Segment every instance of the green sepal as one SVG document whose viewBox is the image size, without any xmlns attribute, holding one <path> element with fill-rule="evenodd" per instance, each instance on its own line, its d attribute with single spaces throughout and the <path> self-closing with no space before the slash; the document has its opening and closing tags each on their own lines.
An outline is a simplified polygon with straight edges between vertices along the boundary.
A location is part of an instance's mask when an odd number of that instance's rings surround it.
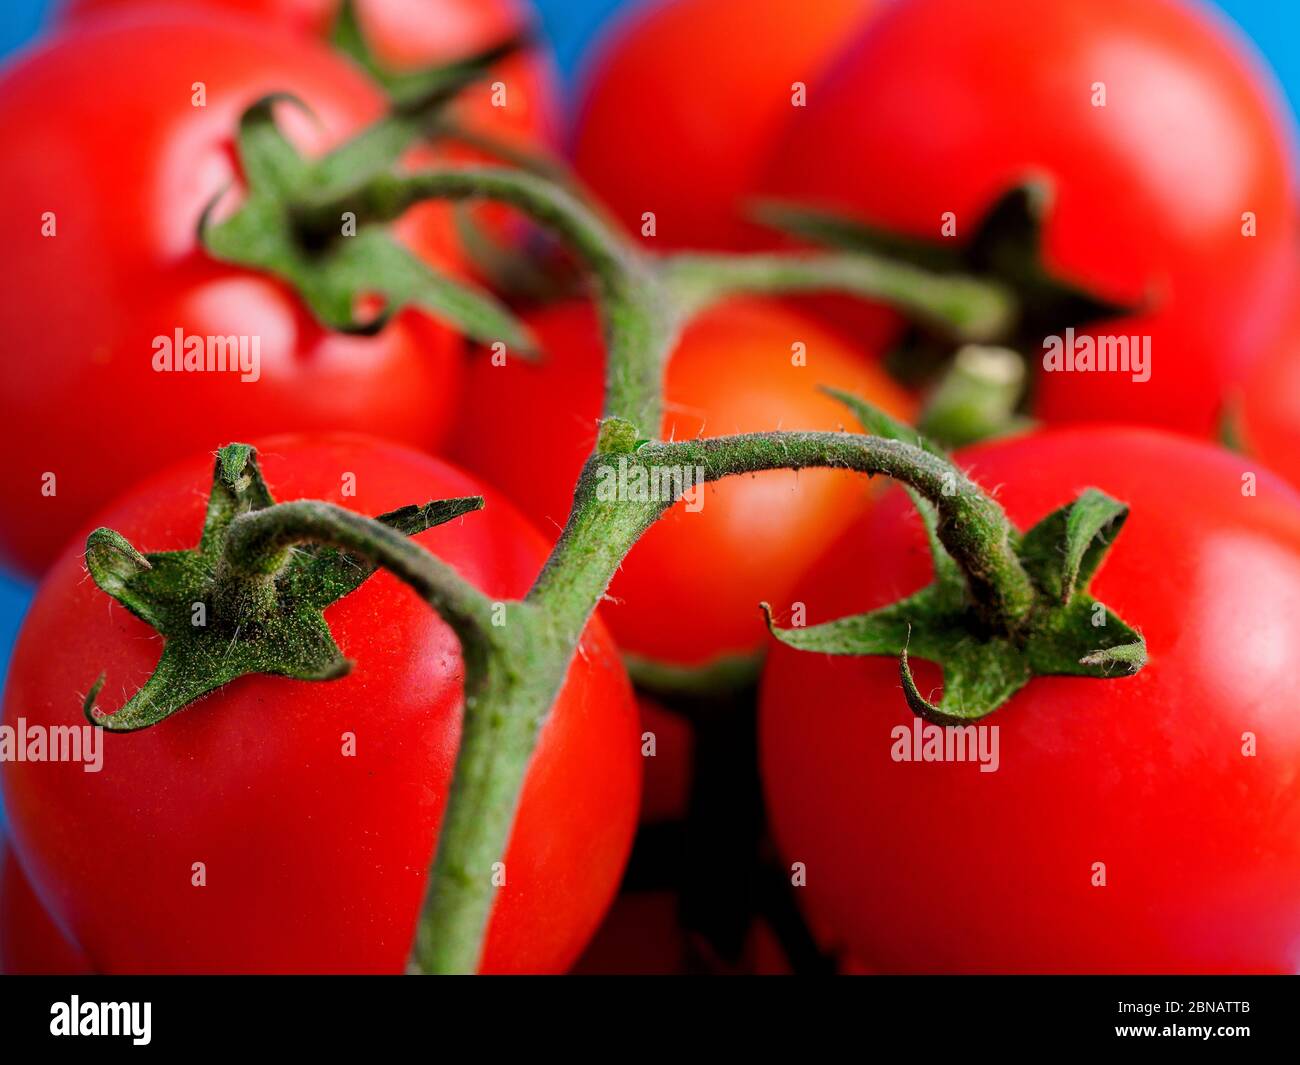
<svg viewBox="0 0 1300 1065">
<path fill-rule="evenodd" d="M 1053 197 L 1053 187 L 1046 178 L 1030 178 L 1013 187 L 991 205 L 962 257 L 966 269 L 1002 280 L 1020 295 L 1022 313 L 1018 332 L 1021 350 L 1029 350 L 1046 336 L 1089 323 L 1131 315 L 1136 308 L 1102 297 L 1053 273 L 1044 260 L 1043 234 Z"/>
<path fill-rule="evenodd" d="M 1024 656 L 1008 641 L 1001 639 L 979 640 L 970 638 L 953 642 L 946 650 L 943 657 L 944 683 L 941 700 L 937 705 L 926 699 L 917 688 L 910 668 L 907 644 L 899 654 L 899 668 L 906 701 L 913 712 L 929 721 L 944 725 L 967 724 L 986 716 L 1002 705 L 1028 683 L 1032 675 Z"/>
<path fill-rule="evenodd" d="M 200 545 L 190 550 L 141 553 L 117 532 L 101 527 L 90 534 L 85 555 L 88 571 L 98 587 L 156 630 L 165 640 L 159 664 L 144 686 L 113 714 L 102 714 L 93 707 L 105 680 L 102 674 L 85 699 L 83 709 L 91 723 L 116 732 L 134 731 L 157 723 L 211 691 L 242 676 L 259 673 L 309 680 L 330 680 L 347 674 L 350 666 L 331 635 L 322 611 L 357 588 L 376 570 L 372 563 L 324 545 L 306 545 L 267 560 L 266 571 L 233 578 L 222 563 L 229 524 L 242 514 L 275 505 L 250 446 L 235 443 L 218 451 Z M 375 519 L 410 536 L 483 507 L 482 497 L 467 497 L 402 507 Z"/>
<path fill-rule="evenodd" d="M 1147 661 L 1144 639 L 1140 633 L 1090 595 L 1077 593 L 1067 605 L 1044 611 L 1025 639 L 1024 647 L 1031 669 L 1037 674 L 1107 677 L 1137 673 Z"/>
<path fill-rule="evenodd" d="M 819 390 L 848 407 L 864 430 L 870 435 L 897 440 L 917 446 L 932 453 L 942 455 L 943 451 L 924 438 L 917 429 L 893 417 L 880 408 L 848 392 L 829 386 L 819 386 Z"/>
<path fill-rule="evenodd" d="M 299 221 L 299 206 L 373 176 L 402 141 L 396 126 L 367 132 L 359 145 L 351 144 L 314 164 L 298 155 L 275 123 L 274 106 L 290 98 L 275 95 L 252 104 L 241 117 L 237 146 L 248 189 L 244 201 L 232 215 L 217 223 L 211 219 L 221 195 L 206 209 L 200 222 L 200 240 L 210 255 L 219 260 L 270 274 L 294 287 L 321 325 L 338 332 L 371 335 L 381 331 L 391 318 L 406 308 L 419 308 L 484 344 L 499 341 L 518 351 L 532 351 L 533 341 L 512 312 L 497 298 L 476 287 L 438 273 L 400 245 L 383 225 L 361 225 L 345 236 L 346 219 L 340 215 L 334 232 L 304 231 Z M 381 298 L 383 306 L 366 318 L 357 318 L 358 303 L 369 295 Z"/>
<path fill-rule="evenodd" d="M 911 489 L 907 489 L 924 524 L 933 562 L 932 582 L 917 593 L 873 611 L 811 626 L 784 629 L 774 624 L 769 606 L 763 604 L 770 632 L 781 642 L 798 650 L 827 654 L 897 657 L 906 701 L 916 714 L 940 724 L 970 723 L 994 712 L 1035 676 L 1060 675 L 1109 678 L 1137 673 L 1148 661 L 1145 643 L 1140 633 L 1087 593 L 1087 586 L 1122 527 L 1129 508 L 1098 490 L 1088 489 L 1074 502 L 1055 511 L 1020 538 L 1017 551 L 1039 594 L 1024 629 L 1013 633 L 991 633 L 975 612 L 963 573 L 939 540 L 935 506 Z M 940 664 L 944 675 L 942 698 L 935 704 L 918 690 L 909 665 L 909 654 Z M 863 404 L 851 403 L 864 423 L 895 440 L 913 432 Z"/>
<path fill-rule="evenodd" d="M 300 98 L 287 93 L 272 93 L 254 102 L 241 115 L 236 139 L 242 171 L 248 186 L 270 197 L 287 197 L 298 193 L 307 183 L 311 168 L 283 134 L 274 118 L 274 110 L 277 103 L 295 107 L 314 120 L 316 116 Z"/>
<path fill-rule="evenodd" d="M 1073 502 L 1053 512 L 1024 534 L 1021 545 L 1022 562 L 1040 588 L 1062 603 L 1068 603 L 1078 589 L 1086 587 L 1124 523 L 1129 511 L 1127 506 L 1095 488 L 1087 488 Z"/>
</svg>

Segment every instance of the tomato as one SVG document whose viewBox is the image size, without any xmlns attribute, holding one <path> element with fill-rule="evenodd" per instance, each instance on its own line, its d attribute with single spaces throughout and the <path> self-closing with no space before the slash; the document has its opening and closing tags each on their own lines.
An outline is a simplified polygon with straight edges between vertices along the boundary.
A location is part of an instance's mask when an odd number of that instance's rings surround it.
<svg viewBox="0 0 1300 1065">
<path fill-rule="evenodd" d="M 823 90 L 822 74 L 832 58 L 878 5 L 877 0 L 822 0 L 808 5 L 780 0 L 675 0 L 637 5 L 605 42 L 586 79 L 573 146 L 575 168 L 631 232 L 641 234 L 643 211 L 656 214 L 656 248 L 745 246 L 757 240 L 756 228 L 744 221 L 749 199 L 755 195 L 762 167 L 793 104 L 796 81 L 804 84 L 809 99 Z"/>
<path fill-rule="evenodd" d="M 1251 374 L 1244 386 L 1240 410 L 1240 429 L 1248 451 L 1285 477 L 1295 486 L 1300 487 L 1300 313 L 1293 313 L 1286 329 Z"/>
<path fill-rule="evenodd" d="M 88 964 L 78 950 L 55 925 L 33 891 L 4 837 L 0 834 L 0 974 L 17 975 L 79 974 L 90 972 Z"/>
<path fill-rule="evenodd" d="M 378 61 L 390 70 L 405 71 L 450 63 L 494 45 L 528 28 L 531 17 L 527 4 L 519 0 L 357 0 L 356 11 L 366 43 Z M 557 111 L 555 76 L 549 57 L 538 48 L 509 57 L 498 64 L 480 86 L 467 92 L 456 113 L 459 118 L 475 128 L 517 144 L 548 144 L 556 139 Z M 167 0 L 167 10 L 188 9 L 238 13 L 311 39 L 327 39 L 340 9 L 340 0 Z M 89 15 L 162 6 L 159 0 L 72 0 L 65 12 L 65 20 L 75 24 Z M 504 106 L 493 105 L 491 85 L 499 80 L 507 87 Z"/>
<path fill-rule="evenodd" d="M 622 650 L 676 666 L 704 666 L 724 655 L 748 655 L 761 649 L 766 636 L 757 603 L 784 599 L 791 582 L 870 502 L 864 482 L 843 471 L 773 471 L 711 485 L 673 507 L 635 546 L 614 580 L 602 610 Z M 861 396 L 904 418 L 910 401 L 865 355 L 837 335 L 777 301 L 744 300 L 718 306 L 688 326 L 670 360 L 665 387 L 664 439 L 774 429 L 838 429 L 850 421 L 840 403 L 817 390 L 826 384 Z M 499 366 L 484 352 L 471 360 L 466 402 L 454 449 L 459 461 L 510 495 L 542 530 L 556 534 L 569 511 L 574 483 L 594 443 L 603 387 L 602 346 L 595 317 L 588 305 L 560 304 L 525 318 L 545 352 L 540 366 L 509 358 Z"/>
<path fill-rule="evenodd" d="M 778 646 L 768 659 L 760 697 L 760 760 L 774 836 L 787 863 L 804 862 L 807 886 L 797 889 L 811 926 L 863 965 L 884 972 L 1291 972 L 1300 923 L 1291 892 L 1300 875 L 1300 794 L 1293 784 L 1300 753 L 1300 685 L 1293 652 L 1300 643 L 1300 497 L 1269 473 L 1247 479 L 1242 458 L 1187 438 L 1136 428 L 1090 427 L 1043 432 L 973 448 L 957 458 L 1024 529 L 1092 484 L 1131 506 L 1131 514 L 1092 582 L 1094 596 L 1144 633 L 1151 658 L 1140 674 L 1127 679 L 1036 678 L 979 725 L 998 729 L 996 772 L 969 761 L 895 761 L 895 727 L 914 728 L 894 659 L 804 654 Z M 796 586 L 810 625 L 868 610 L 921 588 L 931 571 L 922 528 L 901 492 L 894 491 Z M 941 687 L 940 670 L 926 662 L 916 681 L 922 693 Z"/>
<path fill-rule="evenodd" d="M 1293 275 L 1294 145 L 1276 93 L 1261 64 L 1209 14 L 1180 0 L 1061 0 L 1046 5 L 1035 0 L 903 0 L 874 18 L 803 110 L 794 111 L 769 164 L 768 190 L 775 195 L 813 202 L 907 234 L 940 240 L 946 213 L 955 217 L 956 240 L 964 239 L 999 194 L 1031 173 L 1048 177 L 1055 191 L 1042 240 L 1048 268 L 1103 297 L 1146 308 L 1139 314 L 1089 326 L 1089 336 L 1150 338 L 1149 380 L 1137 381 L 1131 372 L 1044 372 L 1038 378 L 1035 413 L 1051 422 L 1111 420 L 1163 425 L 1194 434 L 1211 434 L 1225 393 L 1277 327 Z M 1031 353 L 1041 367 L 1046 350 Z"/>
<path fill-rule="evenodd" d="M 89 773 L 75 762 L 11 762 L 4 767 L 4 802 L 25 868 L 58 921 L 74 934 L 98 969 L 110 972 L 401 972 L 410 947 L 459 742 L 463 675 L 458 646 L 450 628 L 394 577 L 382 572 L 325 611 L 326 622 L 355 669 L 343 680 L 313 683 L 263 675 L 243 677 L 152 728 L 128 736 L 105 734 L 101 772 Z M 636 706 L 616 650 L 598 619 L 590 624 L 530 766 L 505 862 L 507 875 L 490 920 L 482 968 L 488 972 L 563 971 L 575 960 L 614 896 L 635 829 L 642 767 Z M 5 723 L 50 726 L 78 724 L 80 692 L 104 669 L 110 713 L 148 676 L 159 656 L 159 641 L 143 622 L 113 605 L 87 580 L 78 549 L 70 545 L 43 582 L 19 637 L 6 692 Z M 276 499 L 320 498 L 373 515 L 408 502 L 480 493 L 480 483 L 441 461 L 371 437 L 273 437 L 260 445 L 264 474 Z M 430 530 L 417 539 L 487 594 L 504 599 L 525 594 L 544 560 L 544 543 L 508 503 L 490 492 L 483 513 Z M 212 460 L 209 453 L 156 476 L 121 497 L 97 519 L 145 550 L 179 549 L 197 544 Z M 192 886 L 200 862 L 207 884 Z"/>
<path fill-rule="evenodd" d="M 460 384 L 461 354 L 453 333 L 416 312 L 403 313 L 375 338 L 341 336 L 322 330 L 296 295 L 273 279 L 213 262 L 196 243 L 197 226 L 204 207 L 236 177 L 231 140 L 242 109 L 273 90 L 291 91 L 312 106 L 315 121 L 286 106 L 282 118 L 304 151 L 332 146 L 382 114 L 382 100 L 361 76 L 321 48 L 250 28 L 243 20 L 143 15 L 91 24 L 35 50 L 0 77 L 0 135 L 23 148 L 0 159 L 0 229 L 6 244 L 0 330 L 22 358 L 6 359 L 0 371 L 0 445 L 7 453 L 0 502 L 0 559 L 30 574 L 41 570 L 94 509 L 155 466 L 159 454 L 186 454 L 227 439 L 288 430 L 371 430 L 413 445 L 433 448 L 444 436 Z M 164 373 L 152 369 L 156 338 L 173 338 L 179 329 L 185 337 L 245 337 L 261 351 L 256 382 L 228 372 Z M 206 82 L 206 107 L 192 106 L 193 84 Z M 424 251 L 422 233 L 410 238 Z"/>
</svg>

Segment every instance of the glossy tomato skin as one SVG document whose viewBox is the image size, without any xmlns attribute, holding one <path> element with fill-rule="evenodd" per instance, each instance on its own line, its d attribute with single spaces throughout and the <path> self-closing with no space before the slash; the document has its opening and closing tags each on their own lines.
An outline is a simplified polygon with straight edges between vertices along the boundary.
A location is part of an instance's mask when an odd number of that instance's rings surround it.
<svg viewBox="0 0 1300 1065">
<path fill-rule="evenodd" d="M 835 55 L 879 5 L 878 0 L 820 0 L 812 4 L 793 4 L 785 0 L 670 0 L 636 4 L 605 41 L 586 77 L 572 146 L 575 168 L 630 232 L 641 234 L 643 211 L 656 214 L 655 248 L 745 247 L 772 237 L 744 219 L 765 162 L 792 107 L 794 82 L 803 82 L 810 97 L 822 91 L 823 74 Z"/>
<path fill-rule="evenodd" d="M 1275 343 L 1252 371 L 1244 387 L 1240 408 L 1240 431 L 1248 452 L 1288 479 L 1293 486 L 1300 488 L 1300 307 L 1297 307 Z"/>
<path fill-rule="evenodd" d="M 641 538 L 615 577 L 602 611 L 622 650 L 676 666 L 704 666 L 725 655 L 750 654 L 761 648 L 766 635 L 757 605 L 764 599 L 783 600 L 794 577 L 871 502 L 866 483 L 842 471 L 774 471 L 705 486 L 693 511 L 683 500 Z M 839 429 L 854 424 L 845 407 L 817 390 L 826 384 L 864 397 L 902 417 L 910 412 L 910 401 L 864 353 L 810 319 L 775 301 L 741 300 L 718 306 L 687 326 L 668 364 L 662 436 L 667 439 L 776 429 Z M 595 441 L 603 388 L 603 348 L 594 314 L 586 304 L 558 304 L 527 319 L 545 352 L 540 366 L 510 359 L 495 366 L 486 352 L 472 356 L 457 460 L 507 492 L 546 534 L 557 534 L 570 508 L 574 483 Z M 799 343 L 806 365 L 794 365 Z"/>
<path fill-rule="evenodd" d="M 412 445 L 434 448 L 443 438 L 460 384 L 461 354 L 454 334 L 420 314 L 406 312 L 374 338 L 344 337 L 319 328 L 297 296 L 271 278 L 212 262 L 196 243 L 197 224 L 205 205 L 236 179 L 231 135 L 242 109 L 270 91 L 290 91 L 314 109 L 315 121 L 286 105 L 282 120 L 304 151 L 320 151 L 381 116 L 383 103 L 363 77 L 323 49 L 231 18 L 138 14 L 95 22 L 40 47 L 0 75 L 0 135 L 21 148 L 0 159 L 0 229 L 8 250 L 0 273 L 7 295 L 0 307 L 0 330 L 22 358 L 7 359 L 0 370 L 1 444 L 7 454 L 0 503 L 0 560 L 30 575 L 43 569 L 89 514 L 164 458 L 210 447 L 214 441 L 289 430 L 369 430 Z M 260 345 L 259 379 L 245 382 L 232 372 L 164 373 L 153 370 L 156 337 L 173 338 L 178 328 L 187 337 L 248 337 Z M 434 259 L 422 232 L 413 231 L 411 245 Z M 206 105 L 192 105 L 196 79 L 206 84 Z"/>
<path fill-rule="evenodd" d="M 354 670 L 342 681 L 312 683 L 262 676 L 242 678 L 149 731 L 104 737 L 103 769 L 93 774 L 72 763 L 15 763 L 5 766 L 4 799 L 24 866 L 57 919 L 74 933 L 97 969 L 110 972 L 402 972 L 410 945 L 458 746 L 463 675 L 452 631 L 394 577 L 382 572 L 326 611 L 326 620 Z M 562 972 L 577 957 L 615 892 L 635 828 L 642 768 L 636 706 L 615 649 L 598 619 L 590 625 L 529 770 L 506 861 L 507 878 L 491 918 L 482 969 L 491 972 Z M 103 669 L 109 711 L 148 676 L 161 646 L 146 625 L 107 600 L 86 577 L 77 550 L 69 548 L 44 581 L 20 635 L 6 690 L 5 723 L 77 724 L 79 692 Z M 372 515 L 412 501 L 480 493 L 480 483 L 439 460 L 367 437 L 274 437 L 259 445 L 264 471 L 276 499 L 321 498 Z M 485 511 L 423 534 L 417 539 L 489 595 L 506 599 L 527 592 L 545 555 L 542 540 L 500 496 L 488 492 Z M 177 549 L 197 543 L 212 459 L 207 454 L 141 484 L 98 517 L 144 549 Z M 356 495 L 342 495 L 347 474 L 354 476 Z M 191 886 L 201 861 L 207 886 Z"/>
<path fill-rule="evenodd" d="M 88 973 L 90 969 L 85 958 L 56 926 L 33 891 L 4 836 L 0 834 L 0 975 L 51 975 Z"/>
<path fill-rule="evenodd" d="M 999 193 L 1029 174 L 1046 176 L 1055 188 L 1044 245 L 1052 269 L 1103 296 L 1147 309 L 1132 316 L 1094 325 L 1093 334 L 1150 337 L 1150 381 L 1136 383 L 1128 373 L 1040 373 L 1035 413 L 1051 422 L 1126 420 L 1208 435 L 1216 424 L 1225 393 L 1277 328 L 1293 273 L 1294 197 L 1293 145 L 1281 106 L 1264 70 L 1226 24 L 1200 5 L 1178 0 L 1062 0 L 1044 5 L 1033 0 L 907 0 L 884 9 L 837 63 L 824 88 L 794 115 L 770 163 L 769 192 L 842 210 L 877 224 L 937 241 L 946 211 L 956 215 L 956 240 L 968 239 L 977 220 Z M 1249 211 L 1257 235 L 1245 235 Z"/>
<path fill-rule="evenodd" d="M 451 63 L 528 29 L 532 16 L 524 0 L 358 0 L 354 6 L 368 46 L 379 61 L 392 70 L 411 70 Z M 471 87 L 457 107 L 459 118 L 516 144 L 549 144 L 557 140 L 558 114 L 556 77 L 549 57 L 540 49 L 531 49 L 503 60 L 481 84 Z M 268 26 L 314 40 L 327 40 L 339 12 L 340 0 L 71 0 L 64 10 L 65 21 L 73 25 L 89 17 L 149 8 L 234 14 L 254 18 Z M 505 106 L 492 104 L 492 82 L 502 81 L 507 89 Z"/>
<path fill-rule="evenodd" d="M 874 970 L 889 972 L 1291 972 L 1297 964 L 1300 923 L 1293 887 L 1300 879 L 1300 796 L 1293 785 L 1300 744 L 1295 648 L 1300 645 L 1300 498 L 1276 477 L 1260 473 L 1254 495 L 1243 494 L 1243 459 L 1197 442 L 1149 430 L 1091 427 L 1035 434 L 966 451 L 958 459 L 1024 529 L 1092 484 L 1131 505 L 1131 515 L 1091 584 L 1095 596 L 1144 633 L 1151 659 L 1141 674 L 1127 679 L 1037 678 L 984 722 L 999 729 L 999 766 L 991 773 L 970 762 L 904 762 L 891 758 L 895 726 L 912 727 L 895 660 L 772 652 L 763 678 L 760 711 L 761 768 L 776 840 L 786 861 L 807 864 L 804 910 L 824 940 Z M 923 535 L 901 492 L 893 492 L 797 586 L 810 625 L 882 605 L 925 584 L 930 568 Z M 916 675 L 922 692 L 941 688 L 940 671 L 926 662 Z"/>
</svg>

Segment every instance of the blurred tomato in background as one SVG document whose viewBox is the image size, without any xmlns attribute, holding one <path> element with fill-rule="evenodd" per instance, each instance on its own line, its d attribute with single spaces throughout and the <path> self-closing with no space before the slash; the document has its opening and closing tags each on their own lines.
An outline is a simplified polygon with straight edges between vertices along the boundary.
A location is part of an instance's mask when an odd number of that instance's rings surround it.
<svg viewBox="0 0 1300 1065">
<path fill-rule="evenodd" d="M 871 486 L 851 472 L 820 470 L 766 472 L 704 486 L 677 504 L 636 544 L 613 581 L 603 612 L 624 652 L 673 667 L 708 667 L 730 657 L 751 655 L 762 646 L 766 632 L 757 606 L 761 601 L 784 602 L 792 581 L 871 502 Z M 913 401 L 880 368 L 874 356 L 781 301 L 749 299 L 720 304 L 688 324 L 668 364 L 662 437 L 676 439 L 776 429 L 834 430 L 857 425 L 846 407 L 819 389 L 831 386 L 864 398 L 903 420 L 910 416 Z M 545 533 L 555 536 L 569 513 L 574 483 L 595 440 L 604 378 L 603 346 L 594 311 L 584 302 L 550 306 L 526 319 L 543 348 L 538 364 L 509 358 L 500 366 L 486 350 L 472 354 L 462 420 L 452 452 L 458 461 L 511 495 Z"/>
</svg>

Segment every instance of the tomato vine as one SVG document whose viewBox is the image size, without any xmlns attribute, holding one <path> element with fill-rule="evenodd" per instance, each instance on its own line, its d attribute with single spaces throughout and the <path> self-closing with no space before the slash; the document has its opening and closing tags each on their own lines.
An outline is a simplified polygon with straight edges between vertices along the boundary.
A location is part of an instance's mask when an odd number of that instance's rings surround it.
<svg viewBox="0 0 1300 1065">
<path fill-rule="evenodd" d="M 605 408 L 597 444 L 577 482 L 570 519 L 529 593 L 498 605 L 405 536 L 439 517 L 472 509 L 472 501 L 446 501 L 372 520 L 320 501 L 272 502 L 248 448 L 234 444 L 220 451 L 209 513 L 218 516 L 185 563 L 221 589 L 229 626 L 256 620 L 264 639 L 249 659 L 204 674 L 204 655 L 191 656 L 183 684 L 160 667 L 144 711 L 97 715 L 92 691 L 86 714 L 111 732 L 155 725 L 199 695 L 247 671 L 326 679 L 338 656 L 316 612 L 300 611 L 282 589 L 320 585 L 319 552 L 305 561 L 294 549 L 309 544 L 391 570 L 447 620 L 459 638 L 466 667 L 464 724 L 454 779 L 411 960 L 417 972 L 467 972 L 477 967 L 495 889 L 486 871 L 503 855 L 536 736 L 561 687 L 583 631 L 624 556 L 675 499 L 612 499 L 597 490 L 602 467 L 617 461 L 649 473 L 666 468 L 700 468 L 706 481 L 763 470 L 831 467 L 889 476 L 909 486 L 933 524 L 935 558 L 947 560 L 929 600 L 918 596 L 837 630 L 778 636 L 835 653 L 897 654 L 912 708 L 943 720 L 991 713 L 1016 687 L 981 688 L 971 670 L 995 662 L 1019 685 L 1040 672 L 1072 672 L 1095 676 L 1135 672 L 1142 664 L 1141 636 L 1116 619 L 1099 647 L 1095 632 L 1070 630 L 1086 598 L 1086 580 L 1122 519 L 1122 506 L 1097 494 L 1085 496 L 1022 536 L 996 503 L 941 454 L 846 396 L 871 435 L 846 432 L 771 432 L 677 441 L 657 440 L 665 363 L 685 320 L 730 295 L 828 290 L 883 301 L 959 341 L 995 341 L 1010 334 L 1021 311 L 1012 287 L 968 273 L 936 270 L 862 249 L 746 255 L 649 255 L 613 230 L 564 185 L 526 170 L 482 166 L 398 174 L 391 165 L 413 134 L 410 125 L 392 117 L 319 162 L 304 161 L 278 132 L 273 101 L 262 101 L 244 115 L 238 142 L 250 193 L 236 212 L 222 221 L 205 220 L 202 233 L 212 255 L 275 275 L 298 287 L 316 313 L 335 328 L 375 329 L 406 304 L 436 309 L 473 336 L 502 338 L 523 355 L 529 344 L 504 307 L 456 282 L 433 278 L 409 257 L 396 256 L 383 227 L 423 200 L 491 199 L 513 206 L 562 240 L 593 279 L 608 351 Z M 167 630 L 158 598 L 174 590 L 152 561 L 108 529 L 94 532 L 86 557 L 96 583 L 166 634 L 173 662 L 185 644 Z M 944 663 L 951 692 L 968 696 L 968 705 L 928 705 L 908 683 L 907 646 Z M 351 317 L 361 296 L 379 291 L 388 301 L 381 315 L 365 323 Z M 317 657 L 299 655 L 309 634 Z M 988 653 L 970 660 L 971 643 Z"/>
</svg>

